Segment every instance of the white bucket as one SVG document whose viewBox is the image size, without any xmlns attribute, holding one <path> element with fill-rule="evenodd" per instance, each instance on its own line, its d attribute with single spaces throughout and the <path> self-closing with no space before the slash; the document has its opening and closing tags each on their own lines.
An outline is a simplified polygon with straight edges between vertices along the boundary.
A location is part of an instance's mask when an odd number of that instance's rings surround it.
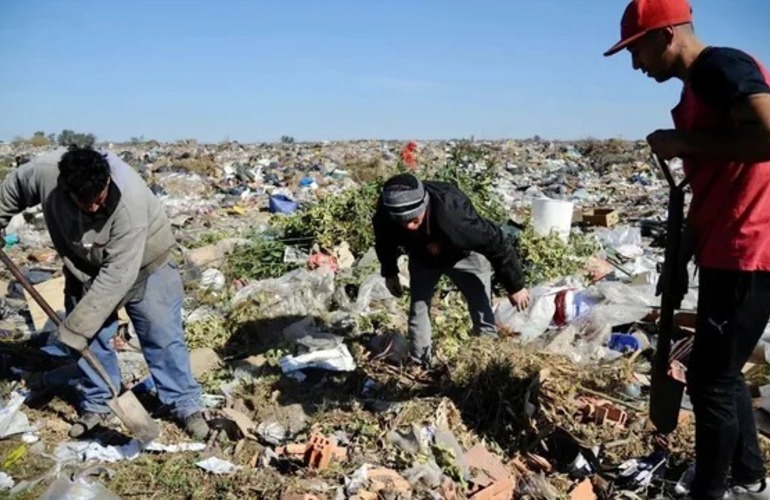
<svg viewBox="0 0 770 500">
<path fill-rule="evenodd" d="M 573 203 L 569 201 L 563 201 L 546 198 L 534 199 L 532 205 L 532 216 L 533 228 L 538 235 L 547 236 L 553 229 L 565 243 L 568 241 L 573 215 Z"/>
</svg>

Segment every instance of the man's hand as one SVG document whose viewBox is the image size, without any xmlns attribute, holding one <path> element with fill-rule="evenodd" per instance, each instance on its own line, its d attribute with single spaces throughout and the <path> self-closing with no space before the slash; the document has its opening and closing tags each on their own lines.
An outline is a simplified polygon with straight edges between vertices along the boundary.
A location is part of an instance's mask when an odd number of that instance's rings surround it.
<svg viewBox="0 0 770 500">
<path fill-rule="evenodd" d="M 385 284 L 390 293 L 396 298 L 400 298 L 403 294 L 403 288 L 401 285 L 398 274 L 394 276 L 390 276 L 385 278 Z"/>
<path fill-rule="evenodd" d="M 57 339 L 62 343 L 78 352 L 79 352 L 86 348 L 88 344 L 88 340 L 86 337 L 79 335 L 72 331 L 61 325 L 57 332 Z"/>
<path fill-rule="evenodd" d="M 647 136 L 647 141 L 653 152 L 665 160 L 677 157 L 681 157 L 685 152 L 685 148 L 679 131 L 670 129 L 664 130 L 657 130 Z"/>
<path fill-rule="evenodd" d="M 665 291 L 670 292 L 677 301 L 681 301 L 687 293 L 689 288 L 689 278 L 688 265 L 693 256 L 697 240 L 697 236 L 692 224 L 687 223 L 683 229 L 679 256 L 676 263 L 675 274 L 672 283 L 667 283 L 668 279 L 665 272 L 661 273 L 656 286 L 656 296 L 660 296 Z"/>
<path fill-rule="evenodd" d="M 677 302 L 682 300 L 687 293 L 689 286 L 689 276 L 686 267 L 683 269 L 679 268 L 673 278 L 673 283 L 669 284 L 668 282 L 668 278 L 665 272 L 660 275 L 657 282 L 655 296 L 659 296 L 663 293 L 667 291 L 674 297 Z"/>
<path fill-rule="evenodd" d="M 508 296 L 509 301 L 518 311 L 522 311 L 528 308 L 530 304 L 530 296 L 527 288 L 523 288 L 517 292 L 513 293 Z"/>
</svg>

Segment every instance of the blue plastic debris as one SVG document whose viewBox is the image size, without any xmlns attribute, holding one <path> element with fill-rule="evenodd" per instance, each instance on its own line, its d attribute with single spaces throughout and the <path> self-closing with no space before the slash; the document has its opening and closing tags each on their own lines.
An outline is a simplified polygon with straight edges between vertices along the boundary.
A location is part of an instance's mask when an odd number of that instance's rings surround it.
<svg viewBox="0 0 770 500">
<path fill-rule="evenodd" d="M 290 214 L 296 211 L 299 207 L 298 203 L 292 200 L 287 196 L 278 194 L 270 196 L 268 209 L 270 213 Z"/>
<path fill-rule="evenodd" d="M 300 187 L 303 188 L 308 188 L 315 184 L 315 179 L 311 177 L 307 176 L 307 177 L 302 178 L 299 183 Z"/>
<path fill-rule="evenodd" d="M 18 235 L 13 233 L 9 234 L 8 234 L 4 237 L 6 245 L 6 248 L 18 244 L 20 240 Z"/>
<path fill-rule="evenodd" d="M 630 334 L 611 334 L 608 344 L 608 348 L 620 352 L 630 352 L 637 351 L 640 347 L 638 339 Z"/>
</svg>

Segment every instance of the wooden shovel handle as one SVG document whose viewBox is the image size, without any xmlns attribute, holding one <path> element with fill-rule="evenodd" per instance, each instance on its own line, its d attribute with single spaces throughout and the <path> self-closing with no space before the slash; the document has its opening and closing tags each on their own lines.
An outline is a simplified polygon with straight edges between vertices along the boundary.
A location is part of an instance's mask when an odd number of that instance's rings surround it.
<svg viewBox="0 0 770 500">
<path fill-rule="evenodd" d="M 62 325 L 62 320 L 23 274 L 16 264 L 10 259 L 3 249 L 0 248 L 0 260 L 9 270 L 14 277 L 30 295 L 49 317 L 54 324 L 58 327 Z M 87 347 L 79 352 L 80 354 L 105 382 L 108 386 L 113 397 L 117 397 L 118 393 L 105 369 L 101 364 L 94 356 Z"/>
<path fill-rule="evenodd" d="M 9 270 L 14 277 L 38 304 L 54 323 L 58 327 L 62 323 L 61 319 L 50 306 L 47 302 L 33 286 L 23 274 L 21 271 L 2 249 L 0 249 L 0 259 Z"/>
</svg>

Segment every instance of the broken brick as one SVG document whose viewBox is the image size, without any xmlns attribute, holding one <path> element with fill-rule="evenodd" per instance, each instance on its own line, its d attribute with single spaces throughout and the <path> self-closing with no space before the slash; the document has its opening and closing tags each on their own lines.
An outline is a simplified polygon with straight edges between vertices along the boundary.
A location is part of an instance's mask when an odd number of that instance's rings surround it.
<svg viewBox="0 0 770 500">
<path fill-rule="evenodd" d="M 523 475 L 527 475 L 531 472 L 524 463 L 519 457 L 515 457 L 509 462 L 509 466 L 513 467 L 517 472 Z"/>
<path fill-rule="evenodd" d="M 307 494 L 288 494 L 281 497 L 281 500 L 318 500 L 318 497 L 314 495 L 305 493 Z"/>
<path fill-rule="evenodd" d="M 601 425 L 609 423 L 613 424 L 616 426 L 621 426 L 625 424 L 627 419 L 627 413 L 620 409 L 610 405 L 607 405 L 596 408 L 596 421 Z"/>
<path fill-rule="evenodd" d="M 487 450 L 483 445 L 479 444 L 470 449 L 464 455 L 466 463 L 470 464 L 474 467 L 486 472 L 492 479 L 499 480 L 510 476 L 510 472 L 502 463 L 497 456 Z"/>
<path fill-rule="evenodd" d="M 585 479 L 574 488 L 570 493 L 570 500 L 596 500 L 597 497 L 594 491 L 593 485 L 589 479 Z"/>
<path fill-rule="evenodd" d="M 333 455 L 334 445 L 329 439 L 319 435 L 313 435 L 310 439 L 305 454 L 305 463 L 309 468 L 320 469 L 327 468 Z"/>
<path fill-rule="evenodd" d="M 525 457 L 531 466 L 531 467 L 535 469 L 546 473 L 551 472 L 553 468 L 551 464 L 548 460 L 541 456 L 533 453 L 526 453 Z"/>
<path fill-rule="evenodd" d="M 350 497 L 350 500 L 378 500 L 378 494 L 365 490 L 359 490 L 356 495 Z"/>
<path fill-rule="evenodd" d="M 411 490 L 411 486 L 409 482 L 401 476 L 398 472 L 385 468 L 368 469 L 367 476 L 371 483 L 370 489 L 376 492 L 383 489 L 387 489 L 405 493 Z"/>
<path fill-rule="evenodd" d="M 509 477 L 504 479 L 496 481 L 491 485 L 472 495 L 469 498 L 473 500 L 511 500 L 513 497 L 516 485 L 516 481 L 511 477 Z"/>
<path fill-rule="evenodd" d="M 474 491 L 482 489 L 492 484 L 495 481 L 484 472 L 479 472 L 472 478 L 472 482 L 474 486 Z"/>
<path fill-rule="evenodd" d="M 302 456 L 307 466 L 314 468 L 322 468 L 328 466 L 328 462 L 323 458 L 328 454 L 329 460 L 333 458 L 344 461 L 347 457 L 347 448 L 338 446 L 332 441 L 321 436 L 314 435 L 309 442 L 301 444 L 294 443 L 275 448 L 275 453 L 279 456 L 293 457 L 297 458 Z"/>
<path fill-rule="evenodd" d="M 455 483 L 451 479 L 447 477 L 442 484 L 441 489 L 441 494 L 444 500 L 457 500 L 457 492 Z"/>
</svg>

